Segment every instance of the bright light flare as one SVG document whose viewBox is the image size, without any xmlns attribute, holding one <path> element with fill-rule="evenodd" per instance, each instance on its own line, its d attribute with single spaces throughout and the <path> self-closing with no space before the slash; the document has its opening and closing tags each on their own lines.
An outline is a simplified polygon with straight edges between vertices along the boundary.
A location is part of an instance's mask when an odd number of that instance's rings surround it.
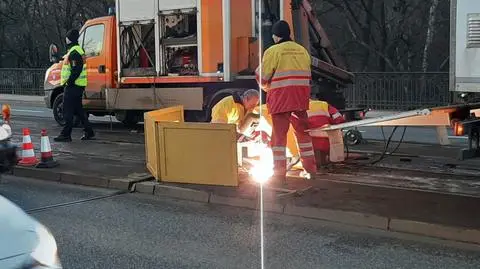
<svg viewBox="0 0 480 269">
<path fill-rule="evenodd" d="M 258 143 L 255 151 L 257 151 L 259 156 L 258 160 L 253 161 L 253 165 L 249 173 L 256 182 L 263 184 L 269 180 L 273 175 L 273 155 L 271 150 L 264 143 Z"/>
</svg>

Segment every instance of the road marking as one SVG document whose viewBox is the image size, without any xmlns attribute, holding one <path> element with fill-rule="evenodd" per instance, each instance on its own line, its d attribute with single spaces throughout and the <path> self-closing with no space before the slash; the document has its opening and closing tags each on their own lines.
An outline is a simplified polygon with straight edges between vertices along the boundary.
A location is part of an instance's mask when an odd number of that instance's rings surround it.
<svg viewBox="0 0 480 269">
<path fill-rule="evenodd" d="M 30 110 L 16 109 L 12 109 L 12 112 L 24 112 L 39 113 L 44 113 L 45 111 L 34 110 Z"/>
</svg>

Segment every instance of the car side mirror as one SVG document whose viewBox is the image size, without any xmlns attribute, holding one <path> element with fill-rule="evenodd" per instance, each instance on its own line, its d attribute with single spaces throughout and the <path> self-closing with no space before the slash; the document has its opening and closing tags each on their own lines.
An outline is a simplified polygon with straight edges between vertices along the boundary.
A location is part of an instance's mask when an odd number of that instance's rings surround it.
<svg viewBox="0 0 480 269">
<path fill-rule="evenodd" d="M 58 62 L 60 58 L 58 52 L 58 48 L 55 44 L 51 43 L 49 47 L 49 57 L 50 63 L 54 63 Z"/>
</svg>

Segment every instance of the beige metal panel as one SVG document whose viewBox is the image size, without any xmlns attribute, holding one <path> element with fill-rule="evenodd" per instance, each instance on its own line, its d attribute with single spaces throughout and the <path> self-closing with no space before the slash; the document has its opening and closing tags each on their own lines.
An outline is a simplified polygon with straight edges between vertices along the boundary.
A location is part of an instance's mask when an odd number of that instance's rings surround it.
<svg viewBox="0 0 480 269">
<path fill-rule="evenodd" d="M 405 119 L 420 116 L 426 116 L 432 114 L 431 110 L 427 109 L 419 110 L 408 111 L 390 115 L 374 118 L 370 118 L 357 121 L 353 121 L 335 125 L 331 125 L 327 127 L 323 127 L 317 128 L 313 130 L 309 130 L 312 136 L 317 136 L 313 135 L 319 131 L 325 131 L 329 130 L 342 129 L 354 127 L 365 126 L 381 126 L 386 123 L 392 121 L 401 119 Z"/>
<path fill-rule="evenodd" d="M 182 106 L 176 106 L 163 109 L 148 112 L 144 114 L 144 124 L 146 163 L 147 168 L 150 172 L 156 179 L 160 179 L 160 164 L 158 158 L 160 150 L 158 129 L 156 125 L 157 122 L 161 121 L 184 122 L 184 111 Z"/>
<path fill-rule="evenodd" d="M 106 94 L 106 101 L 107 109 L 112 110 L 132 109 L 139 110 L 147 110 L 158 109 L 173 106 L 182 105 L 185 110 L 203 110 L 203 88 L 199 87 L 193 87 L 191 88 L 124 88 L 118 89 L 114 88 L 105 90 Z"/>
<path fill-rule="evenodd" d="M 378 122 L 371 124 L 363 125 L 366 126 L 423 126 L 446 126 L 450 125 L 450 118 L 449 114 L 441 111 L 431 111 L 433 112 L 429 115 L 416 116 L 405 118 L 397 119 Z"/>
<path fill-rule="evenodd" d="M 238 169 L 236 135 L 236 126 L 231 124 L 192 123 L 157 122 L 157 125 L 159 137 L 160 151 L 159 158 L 161 175 L 160 180 L 165 182 L 228 186 L 238 186 Z"/>
</svg>

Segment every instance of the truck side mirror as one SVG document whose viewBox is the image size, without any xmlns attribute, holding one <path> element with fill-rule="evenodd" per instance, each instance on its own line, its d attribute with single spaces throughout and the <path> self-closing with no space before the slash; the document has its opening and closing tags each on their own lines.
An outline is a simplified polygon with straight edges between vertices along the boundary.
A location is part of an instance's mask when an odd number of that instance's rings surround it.
<svg viewBox="0 0 480 269">
<path fill-rule="evenodd" d="M 58 54 L 58 48 L 55 44 L 51 43 L 49 47 L 49 57 L 50 63 L 54 63 L 58 62 L 59 58 L 60 58 Z"/>
</svg>

